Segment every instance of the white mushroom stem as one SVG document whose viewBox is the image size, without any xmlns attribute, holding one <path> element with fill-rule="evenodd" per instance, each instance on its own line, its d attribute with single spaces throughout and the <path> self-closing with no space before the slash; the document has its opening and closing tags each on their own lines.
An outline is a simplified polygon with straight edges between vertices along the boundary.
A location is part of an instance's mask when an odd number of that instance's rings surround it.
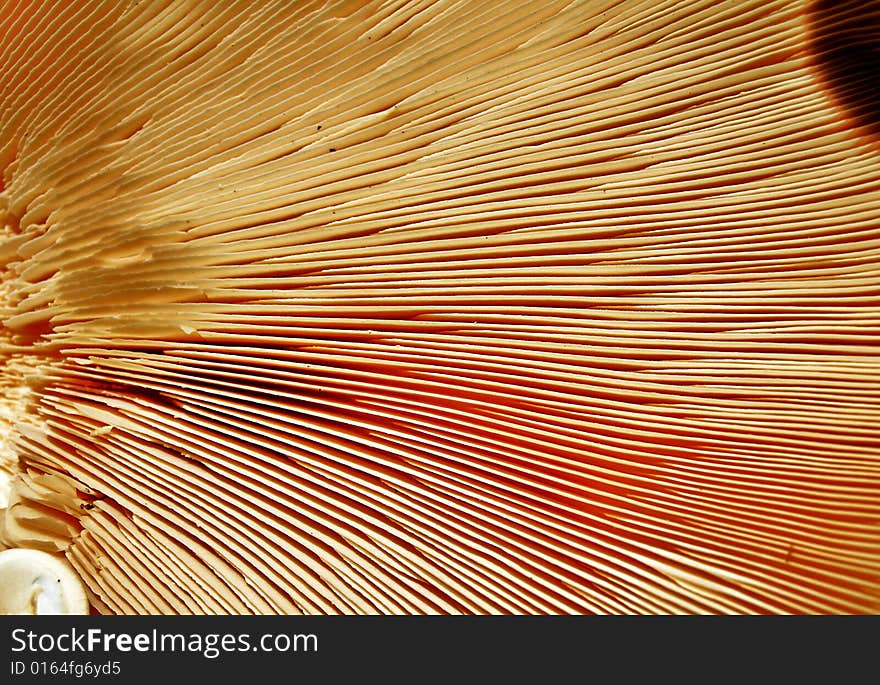
<svg viewBox="0 0 880 685">
<path fill-rule="evenodd" d="M 65 561 L 48 553 L 30 549 L 11 549 L 0 552 L 0 615 L 84 615 L 89 613 L 89 605 L 82 583 L 77 575 Z"/>
</svg>

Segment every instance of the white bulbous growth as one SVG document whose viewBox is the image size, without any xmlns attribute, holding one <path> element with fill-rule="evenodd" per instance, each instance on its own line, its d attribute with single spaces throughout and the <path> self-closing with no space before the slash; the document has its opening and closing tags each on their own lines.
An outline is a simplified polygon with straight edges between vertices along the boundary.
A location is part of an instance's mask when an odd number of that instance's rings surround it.
<svg viewBox="0 0 880 685">
<path fill-rule="evenodd" d="M 89 604 L 81 581 L 70 565 L 60 558 L 38 550 L 18 548 L 0 552 L 0 615 L 85 615 L 89 613 Z"/>
</svg>

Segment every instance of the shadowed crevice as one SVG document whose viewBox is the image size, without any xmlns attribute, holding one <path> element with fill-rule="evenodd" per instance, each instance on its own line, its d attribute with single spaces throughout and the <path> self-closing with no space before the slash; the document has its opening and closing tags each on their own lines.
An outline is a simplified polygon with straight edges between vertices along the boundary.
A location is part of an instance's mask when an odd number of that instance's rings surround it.
<svg viewBox="0 0 880 685">
<path fill-rule="evenodd" d="M 808 14 L 808 42 L 814 65 L 820 79 L 838 106 L 842 108 L 849 119 L 876 143 L 880 143 L 880 54 L 880 0 L 816 0 L 811 4 Z"/>
</svg>

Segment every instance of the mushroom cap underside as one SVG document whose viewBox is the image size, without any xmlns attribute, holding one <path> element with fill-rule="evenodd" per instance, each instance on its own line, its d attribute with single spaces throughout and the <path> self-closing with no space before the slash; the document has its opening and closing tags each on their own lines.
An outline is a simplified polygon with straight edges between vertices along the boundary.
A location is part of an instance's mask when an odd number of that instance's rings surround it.
<svg viewBox="0 0 880 685">
<path fill-rule="evenodd" d="M 846 45 L 876 56 L 878 3 L 807 3 L 797 0 L 615 2 L 427 0 L 376 2 L 23 2 L 0 4 L 0 215 L 0 383 L 1 545 L 52 552 L 76 570 L 97 613 L 872 613 L 880 609 L 880 349 L 880 158 L 872 122 L 871 69 L 846 61 Z"/>
</svg>

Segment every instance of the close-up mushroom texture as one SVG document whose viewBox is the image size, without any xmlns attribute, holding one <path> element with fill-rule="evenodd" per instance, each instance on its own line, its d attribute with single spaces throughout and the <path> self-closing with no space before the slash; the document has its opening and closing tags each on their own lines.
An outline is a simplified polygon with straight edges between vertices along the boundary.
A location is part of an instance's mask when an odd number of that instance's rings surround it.
<svg viewBox="0 0 880 685">
<path fill-rule="evenodd" d="M 0 7 L 0 384 L 0 548 L 41 550 L 68 564 L 82 582 L 92 614 L 859 614 L 880 612 L 880 160 L 877 92 L 880 3 L 789 0 L 583 0 L 143 1 L 5 0 Z"/>
</svg>

